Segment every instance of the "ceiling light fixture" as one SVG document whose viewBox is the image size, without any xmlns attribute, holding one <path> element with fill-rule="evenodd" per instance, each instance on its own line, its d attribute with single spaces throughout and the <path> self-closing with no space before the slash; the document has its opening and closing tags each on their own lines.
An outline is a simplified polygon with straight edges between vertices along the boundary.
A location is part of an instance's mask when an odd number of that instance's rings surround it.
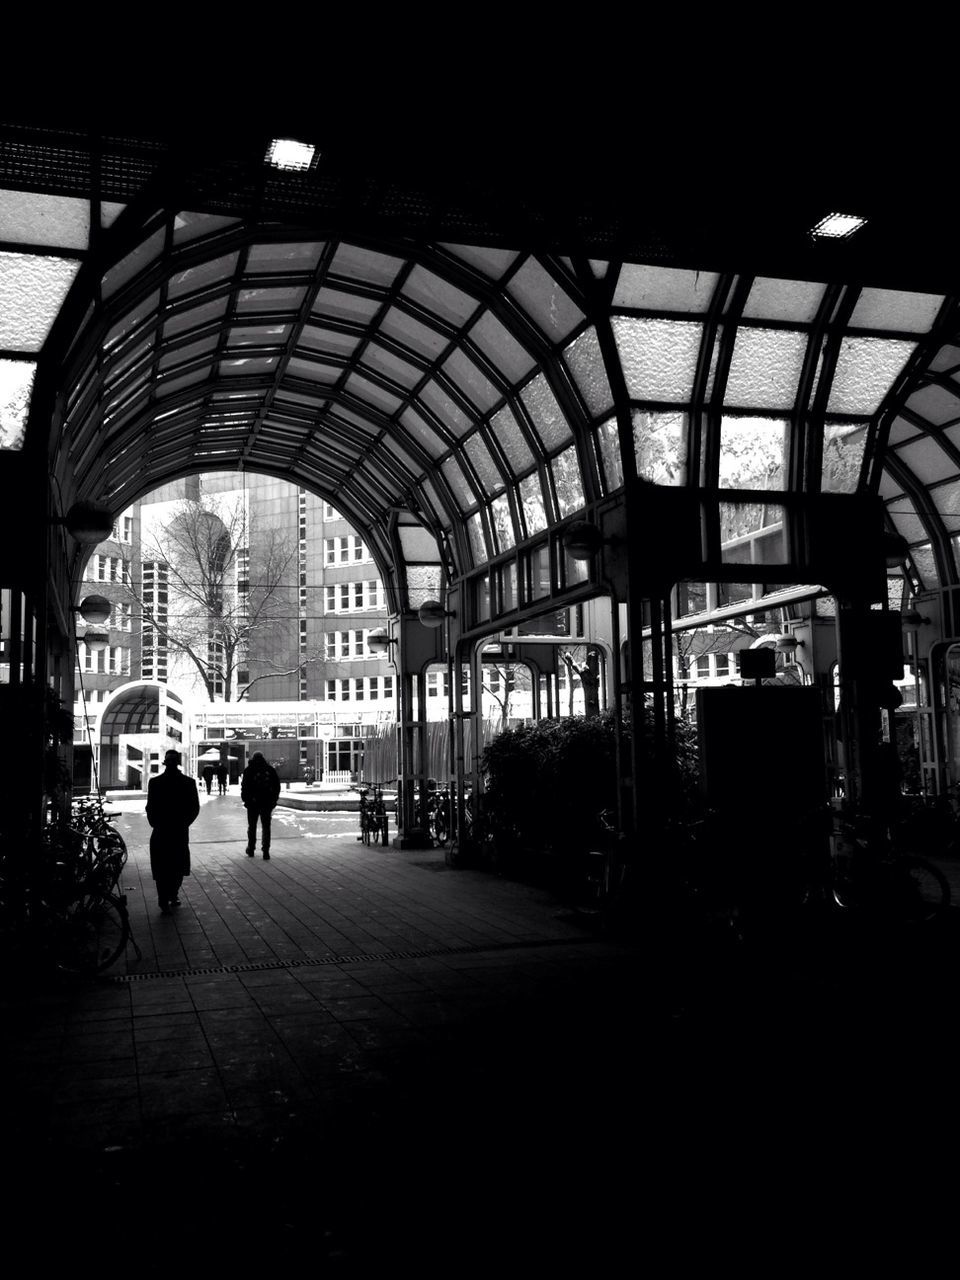
<svg viewBox="0 0 960 1280">
<path fill-rule="evenodd" d="M 823 238 L 847 238 L 852 235 L 866 224 L 866 219 L 857 215 L 832 212 L 820 220 L 810 231 L 811 236 L 818 239 Z"/>
<path fill-rule="evenodd" d="M 286 170 L 302 171 L 310 168 L 317 150 L 311 145 L 291 139 L 275 139 L 270 143 L 264 160 L 275 167 Z"/>
</svg>

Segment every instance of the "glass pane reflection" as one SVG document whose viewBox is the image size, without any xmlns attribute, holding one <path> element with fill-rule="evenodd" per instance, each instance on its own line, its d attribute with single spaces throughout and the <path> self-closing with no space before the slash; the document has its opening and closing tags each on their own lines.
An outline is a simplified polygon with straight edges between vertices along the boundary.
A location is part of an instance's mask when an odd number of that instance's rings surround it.
<svg viewBox="0 0 960 1280">
<path fill-rule="evenodd" d="M 783 489 L 784 485 L 787 424 L 785 420 L 768 418 L 748 418 L 724 417 L 722 421 L 719 472 L 719 484 L 721 488 L 768 489 Z"/>
<path fill-rule="evenodd" d="M 824 427 L 821 478 L 821 490 L 825 492 L 854 493 L 859 481 L 867 436 L 868 424 L 834 424 L 827 423 Z"/>
</svg>

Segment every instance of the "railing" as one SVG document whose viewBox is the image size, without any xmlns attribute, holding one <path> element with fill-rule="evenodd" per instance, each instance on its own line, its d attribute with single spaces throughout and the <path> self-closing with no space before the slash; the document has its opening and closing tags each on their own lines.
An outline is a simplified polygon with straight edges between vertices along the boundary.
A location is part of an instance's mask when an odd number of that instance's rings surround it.
<svg viewBox="0 0 960 1280">
<path fill-rule="evenodd" d="M 342 770 L 336 771 L 326 770 L 323 775 L 322 781 L 342 785 L 349 785 L 352 779 L 353 775 L 350 770 Z"/>
</svg>

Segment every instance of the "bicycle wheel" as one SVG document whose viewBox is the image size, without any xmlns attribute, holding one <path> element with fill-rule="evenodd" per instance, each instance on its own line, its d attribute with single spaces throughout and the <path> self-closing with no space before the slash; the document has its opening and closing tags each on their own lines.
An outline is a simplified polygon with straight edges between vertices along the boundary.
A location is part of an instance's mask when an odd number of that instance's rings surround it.
<svg viewBox="0 0 960 1280">
<path fill-rule="evenodd" d="M 372 824 L 368 815 L 364 814 L 361 820 L 361 836 L 362 842 L 366 845 L 370 845 L 372 832 Z"/>
<path fill-rule="evenodd" d="M 433 822 L 434 836 L 437 842 L 441 844 L 445 843 L 449 834 L 447 808 L 443 805 L 438 805 L 433 815 Z"/>
<path fill-rule="evenodd" d="M 902 871 L 904 879 L 904 912 L 908 920 L 923 923 L 931 921 L 949 906 L 951 897 L 949 882 L 940 870 L 935 865 L 920 857 L 910 856 L 903 859 Z"/>
<path fill-rule="evenodd" d="M 79 974 L 88 974 L 101 971 L 113 963 L 125 949 L 130 935 L 129 918 L 123 901 L 112 895 L 90 895 L 79 899 L 68 907 L 60 919 L 55 942 L 56 963 L 62 970 Z"/>
<path fill-rule="evenodd" d="M 388 816 L 385 811 L 381 816 L 380 823 L 380 837 L 381 843 L 385 848 L 388 843 Z"/>
</svg>

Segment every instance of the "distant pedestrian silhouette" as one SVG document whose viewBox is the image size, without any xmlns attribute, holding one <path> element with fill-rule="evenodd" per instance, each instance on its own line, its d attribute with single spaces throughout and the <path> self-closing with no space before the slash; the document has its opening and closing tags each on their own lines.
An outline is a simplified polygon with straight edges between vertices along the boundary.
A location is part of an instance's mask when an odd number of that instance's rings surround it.
<svg viewBox="0 0 960 1280">
<path fill-rule="evenodd" d="M 189 828 L 199 813 L 200 805 L 196 781 L 182 774 L 178 767 L 181 761 L 180 753 L 169 749 L 164 756 L 164 772 L 149 780 L 146 815 L 152 829 L 149 844 L 151 873 L 157 887 L 159 905 L 163 914 L 169 914 L 172 907 L 179 905 L 178 895 L 184 876 L 190 874 Z"/>
<path fill-rule="evenodd" d="M 228 778 L 228 771 L 226 766 L 221 763 L 216 769 L 216 775 L 218 783 L 219 794 L 222 795 L 226 793 Z"/>
<path fill-rule="evenodd" d="M 280 783 L 278 773 L 266 760 L 261 752 L 255 750 L 241 778 L 241 799 L 247 810 L 248 828 L 246 854 L 250 857 L 255 856 L 257 824 L 259 818 L 261 826 L 261 837 L 263 858 L 269 861 L 271 838 L 271 815 L 280 794 Z"/>
<path fill-rule="evenodd" d="M 214 776 L 214 770 L 212 766 L 209 765 L 204 767 L 202 773 L 202 777 L 206 787 L 206 791 L 209 796 L 211 793 L 211 789 Z"/>
</svg>

